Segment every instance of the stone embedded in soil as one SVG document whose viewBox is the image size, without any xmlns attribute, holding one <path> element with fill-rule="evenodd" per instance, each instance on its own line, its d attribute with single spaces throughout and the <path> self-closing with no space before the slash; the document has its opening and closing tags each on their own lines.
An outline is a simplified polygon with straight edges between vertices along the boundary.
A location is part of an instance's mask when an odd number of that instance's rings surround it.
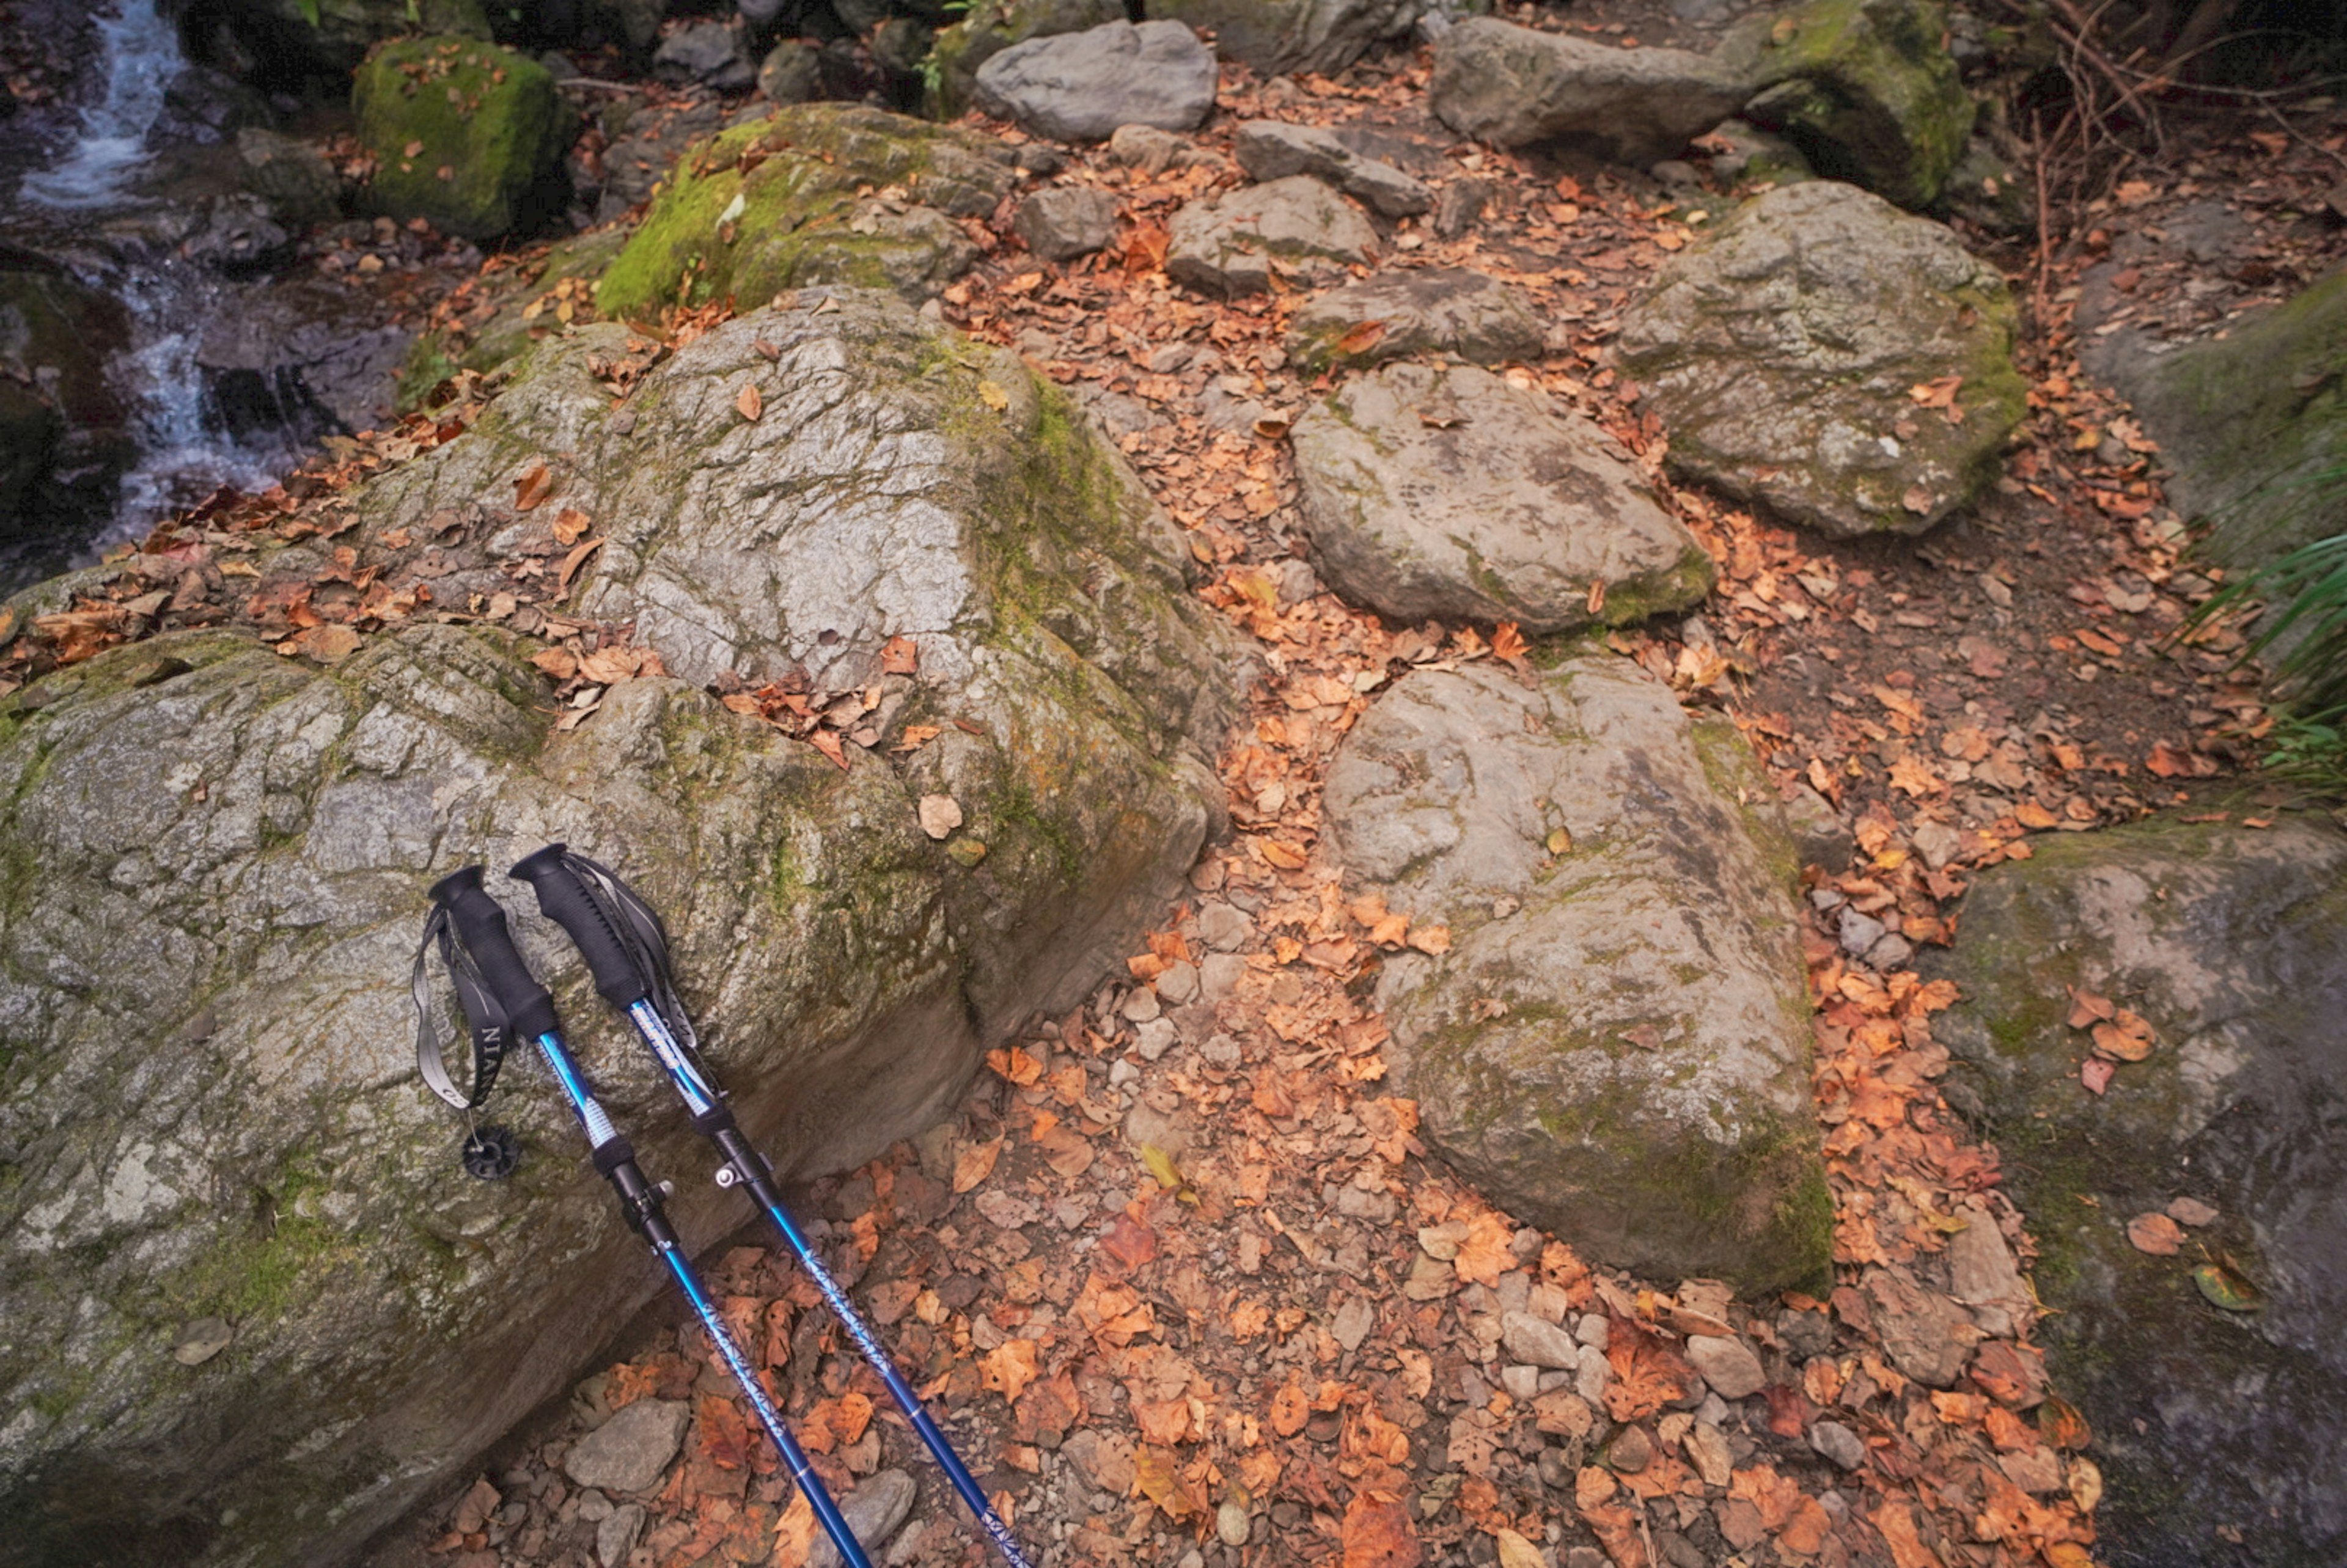
<svg viewBox="0 0 2347 1568">
<path fill-rule="evenodd" d="M 625 1406 L 576 1442 L 564 1460 L 564 1471 L 579 1486 L 623 1494 L 640 1493 L 653 1488 L 679 1450 L 692 1409 L 687 1401 L 642 1399 Z"/>
<path fill-rule="evenodd" d="M 1906 1376 L 1934 1389 L 1951 1389 L 1969 1360 L 1982 1335 L 1962 1305 L 1942 1293 L 1920 1285 L 1902 1272 L 1885 1267 L 1868 1274 L 1863 1287 L 1875 1328 L 1892 1364 Z"/>
<path fill-rule="evenodd" d="M 840 1501 L 840 1509 L 856 1540 L 870 1552 L 881 1552 L 904 1524 L 917 1500 L 917 1485 L 907 1472 L 890 1468 L 862 1481 Z M 842 1559 L 831 1541 L 818 1531 L 811 1543 L 805 1568 L 841 1568 Z"/>
<path fill-rule="evenodd" d="M 1422 182 L 1385 161 L 1358 155 L 1334 132 L 1324 128 L 1256 119 L 1240 125 L 1234 145 L 1235 157 L 1251 179 L 1261 182 L 1298 175 L 1317 179 L 1351 195 L 1387 217 L 1405 217 L 1427 211 L 1433 206 L 1433 192 Z"/>
<path fill-rule="evenodd" d="M 1195 128 L 1212 113 L 1218 79 L 1214 55 L 1189 28 L 1177 23 L 1114 21 L 1080 32 L 1032 37 L 994 54 L 976 72 L 972 87 L 979 107 L 1032 133 L 1064 141 L 1103 141 L 1123 125 L 1140 124 L 1174 132 Z"/>
<path fill-rule="evenodd" d="M 595 1533 L 597 1555 L 603 1568 L 621 1568 L 628 1561 L 646 1522 L 646 1511 L 641 1505 L 630 1502 L 612 1509 L 600 1519 Z"/>
<path fill-rule="evenodd" d="M 1013 220 L 1014 229 L 1030 251 L 1047 261 L 1062 261 L 1104 249 L 1115 240 L 1119 210 L 1114 199 L 1102 191 L 1081 186 L 1061 186 L 1038 191 L 1021 202 Z"/>
<path fill-rule="evenodd" d="M 1698 1335 L 1686 1338 L 1684 1354 L 1712 1391 L 1727 1400 L 1741 1399 L 1759 1391 L 1768 1379 L 1758 1355 L 1739 1338 Z"/>
<path fill-rule="evenodd" d="M 1185 203 L 1172 220 L 1164 271 L 1174 282 L 1206 293 L 1227 297 L 1268 291 L 1275 276 L 1325 280 L 1374 259 L 1378 244 L 1376 232 L 1361 214 L 1325 184 L 1305 176 L 1294 176 Z"/>
<path fill-rule="evenodd" d="M 1513 148 L 1560 138 L 1584 139 L 1640 168 L 1678 153 L 1693 139 L 1737 111 L 1750 93 L 1751 78 L 1727 61 L 1670 47 L 1631 47 L 1525 27 L 1486 17 L 1471 17 L 1454 26 L 1436 45 L 1430 96 L 1431 112 L 1453 129 L 1499 147 Z"/>
<path fill-rule="evenodd" d="M 722 21 L 706 21 L 689 25 L 667 36 L 651 58 L 653 73 L 660 80 L 679 85 L 698 82 L 723 92 L 747 87 L 756 77 L 748 61 L 742 56 L 735 30 Z"/>
<path fill-rule="evenodd" d="M 2347 1353 L 2339 1305 L 2347 1299 L 2347 1151 L 2336 1133 L 2339 1089 L 2347 1072 L 2347 833 L 2319 814 L 2279 812 L 2267 830 L 2159 817 L 2088 834 L 2045 835 L 2034 857 L 1982 872 L 1966 899 L 1955 947 L 1926 961 L 1925 975 L 1955 981 L 1961 999 L 1933 1023 L 1952 1056 L 1946 1098 L 2000 1144 L 2005 1191 L 2030 1223 L 2045 1365 L 1993 1363 L 1985 1346 L 1972 1378 L 2033 1403 L 2045 1378 L 2088 1418 L 2106 1489 L 2096 1521 L 2116 1561 L 2199 1562 L 2211 1520 L 2239 1522 L 2243 1562 L 2347 1561 Z M 2120 1065 L 2104 1095 L 2086 1093 L 2078 1077 L 2086 1040 L 2065 1019 L 2070 989 L 2118 999 L 2150 1023 L 2156 1042 L 2145 1061 Z M 2147 1255 L 2127 1242 L 2127 1217 L 2164 1209 L 2182 1191 L 2221 1211 L 2174 1256 Z M 2194 1288 L 2193 1268 L 2221 1258 L 2265 1294 L 2260 1312 L 2222 1313 Z"/>
<path fill-rule="evenodd" d="M 1863 1441 L 1852 1429 L 1838 1421 L 1819 1420 L 1811 1425 L 1808 1440 L 1812 1449 L 1846 1471 L 1854 1471 L 1865 1464 L 1868 1454 Z"/>
<path fill-rule="evenodd" d="M 1754 1293 L 1823 1276 L 1832 1224 L 1809 1094 L 1809 1031 L 1792 896 L 1793 864 L 1745 743 L 1723 720 L 1690 720 L 1666 687 L 1628 661 L 1583 652 L 1525 682 L 1493 663 L 1412 672 L 1383 694 L 1347 736 L 1327 773 L 1323 809 L 1328 845 L 1351 887 L 1452 932 L 1448 954 L 1389 957 L 1376 995 L 1390 1029 L 1397 1090 L 1419 1102 L 1421 1137 L 1497 1203 L 1604 1262 L 1668 1277 L 1721 1277 Z M 1504 918 L 1491 913 L 1502 895 L 1518 904 Z"/>
<path fill-rule="evenodd" d="M 1622 624 L 1700 601 L 1713 578 L 1709 558 L 1682 525 L 1666 514 L 1596 425 L 1532 390 L 1519 389 L 1479 367 L 1395 364 L 1348 383 L 1302 414 L 1291 434 L 1304 514 L 1317 571 L 1341 597 L 1398 620 L 1514 621 L 1533 636 L 1594 624 Z"/>
<path fill-rule="evenodd" d="M 1667 261 L 1647 293 L 1625 312 L 1616 348 L 1622 370 L 1646 389 L 1644 403 L 1665 425 L 1674 469 L 1772 507 L 1788 519 L 1836 538 L 1921 533 L 1976 497 L 1999 474 L 2003 445 L 2024 415 L 2025 386 L 2011 358 L 2017 315 L 2002 274 L 1966 251 L 1948 230 L 1847 184 L 1816 181 L 1773 190 L 1743 204 L 1709 236 Z"/>
<path fill-rule="evenodd" d="M 1312 374 L 1331 368 L 1362 368 L 1401 358 L 1450 354 L 1487 367 L 1542 355 L 1546 330 L 1532 301 L 1522 291 L 1481 272 L 1464 269 L 1435 268 L 1387 272 L 1323 292 L 1296 313 L 1291 323 L 1288 353 L 1299 368 Z"/>
<path fill-rule="evenodd" d="M 1539 1368 L 1568 1369 L 1578 1366 L 1581 1347 L 1563 1327 L 1522 1311 L 1504 1314 L 1501 1324 L 1502 1346 L 1519 1361 Z"/>
<path fill-rule="evenodd" d="M 2213 559 L 2232 569 L 2259 565 L 2339 530 L 2336 485 L 2327 477 L 2347 467 L 2347 383 L 2337 373 L 2347 355 L 2347 277 L 2333 273 L 2278 307 L 2243 313 L 2220 335 L 2165 351 L 2134 331 L 2118 331 L 2093 341 L 2109 344 L 2087 363 L 2128 399 L 2174 474 L 2167 493 L 2178 509 L 2211 526 L 2204 548 Z"/>
</svg>

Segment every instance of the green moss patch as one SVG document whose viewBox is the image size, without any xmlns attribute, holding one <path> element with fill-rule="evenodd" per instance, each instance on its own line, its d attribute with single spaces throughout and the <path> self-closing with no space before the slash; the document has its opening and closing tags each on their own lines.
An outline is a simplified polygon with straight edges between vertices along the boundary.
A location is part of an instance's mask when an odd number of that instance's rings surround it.
<svg viewBox="0 0 2347 1568">
<path fill-rule="evenodd" d="M 637 320 L 670 307 L 733 298 L 746 309 L 787 288 L 824 282 L 878 287 L 919 298 L 967 266 L 976 251 L 949 219 L 989 210 L 1014 181 L 1006 149 L 975 135 L 877 110 L 828 103 L 787 108 L 764 120 L 732 128 L 688 150 L 657 194 L 641 225 L 597 288 L 596 307 L 605 316 Z"/>
<path fill-rule="evenodd" d="M 438 36 L 395 41 L 374 53 L 358 71 L 354 89 L 360 138 L 376 163 L 370 198 L 378 210 L 397 220 L 422 218 L 444 231 L 477 240 L 494 239 L 524 221 L 534 189 L 550 173 L 559 155 L 558 99 L 551 74 L 526 56 L 464 36 Z"/>
<path fill-rule="evenodd" d="M 1947 15 L 1939 0 L 1815 0 L 1769 23 L 1761 51 L 1759 82 L 1768 88 L 1747 113 L 1794 142 L 1823 175 L 1858 183 L 1910 209 L 1933 207 L 1964 152 L 1976 112 L 1946 46 Z"/>
</svg>

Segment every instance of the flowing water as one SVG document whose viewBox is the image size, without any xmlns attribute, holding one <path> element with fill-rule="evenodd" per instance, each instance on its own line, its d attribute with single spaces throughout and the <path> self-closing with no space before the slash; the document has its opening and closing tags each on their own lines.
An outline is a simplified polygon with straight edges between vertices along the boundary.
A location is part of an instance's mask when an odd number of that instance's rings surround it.
<svg viewBox="0 0 2347 1568">
<path fill-rule="evenodd" d="M 115 0 L 110 11 L 94 18 L 91 76 L 75 124 L 26 131 L 0 165 L 22 170 L 10 200 L 0 208 L 0 240 L 60 261 L 82 282 L 118 299 L 129 313 L 130 340 L 108 365 L 108 378 L 129 414 L 135 456 L 97 514 L 53 518 L 46 537 L 19 541 L 0 553 L 0 591 L 70 564 L 87 564 L 110 545 L 141 538 L 156 523 L 222 487 L 263 489 L 290 466 L 299 452 L 290 436 L 264 431 L 241 440 L 228 431 L 214 405 L 198 356 L 204 330 L 221 312 L 237 308 L 238 291 L 205 268 L 173 253 L 186 198 L 173 190 L 152 141 L 172 83 L 186 67 L 176 28 L 153 0 Z"/>
</svg>

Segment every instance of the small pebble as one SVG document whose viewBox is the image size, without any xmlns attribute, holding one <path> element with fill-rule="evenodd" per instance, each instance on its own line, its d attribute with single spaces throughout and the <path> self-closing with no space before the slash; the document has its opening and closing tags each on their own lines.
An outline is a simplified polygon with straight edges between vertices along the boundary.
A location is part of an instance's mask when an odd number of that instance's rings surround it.
<svg viewBox="0 0 2347 1568">
<path fill-rule="evenodd" d="M 1809 1444 L 1818 1452 L 1845 1471 L 1855 1471 L 1866 1462 L 1866 1448 L 1861 1439 L 1849 1427 L 1836 1421 L 1819 1420 L 1810 1428 Z"/>
</svg>

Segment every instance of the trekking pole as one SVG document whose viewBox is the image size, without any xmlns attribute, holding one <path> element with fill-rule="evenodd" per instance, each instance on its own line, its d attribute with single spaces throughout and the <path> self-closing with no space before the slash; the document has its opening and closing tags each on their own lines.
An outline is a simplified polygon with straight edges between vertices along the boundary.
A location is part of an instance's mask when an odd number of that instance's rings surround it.
<svg viewBox="0 0 2347 1568">
<path fill-rule="evenodd" d="M 503 908 L 482 886 L 484 867 L 473 865 L 445 877 L 429 890 L 434 906 L 415 965 L 415 987 L 419 1006 L 419 1065 L 434 1091 L 468 1113 L 485 1098 L 507 1044 L 517 1038 L 533 1043 L 551 1069 L 589 1142 L 592 1165 L 615 1189 L 630 1226 L 642 1235 L 672 1274 L 848 1568 L 871 1568 L 870 1561 L 727 1328 L 663 1213 L 662 1190 L 641 1174 L 628 1139 L 617 1131 L 562 1040 L 550 994 L 538 984 L 514 946 Z M 458 1092 L 448 1081 L 424 984 L 425 953 L 436 941 L 472 1030 L 477 1053 L 470 1095 Z M 477 1132 L 466 1143 L 467 1169 L 483 1134 Z"/>
<path fill-rule="evenodd" d="M 1010 1568 L 1030 1568 L 1020 1546 L 945 1435 L 819 1258 L 783 1204 L 772 1183 L 772 1166 L 741 1133 L 723 1091 L 699 1056 L 697 1037 L 676 993 L 670 968 L 667 934 L 657 914 L 612 871 L 558 843 L 548 845 L 516 865 L 509 875 L 534 886 L 542 913 L 565 929 L 583 955 L 602 997 L 625 1013 L 692 1113 L 693 1126 L 712 1140 L 725 1160 L 716 1177 L 721 1187 L 747 1186 L 946 1475 Z"/>
</svg>

